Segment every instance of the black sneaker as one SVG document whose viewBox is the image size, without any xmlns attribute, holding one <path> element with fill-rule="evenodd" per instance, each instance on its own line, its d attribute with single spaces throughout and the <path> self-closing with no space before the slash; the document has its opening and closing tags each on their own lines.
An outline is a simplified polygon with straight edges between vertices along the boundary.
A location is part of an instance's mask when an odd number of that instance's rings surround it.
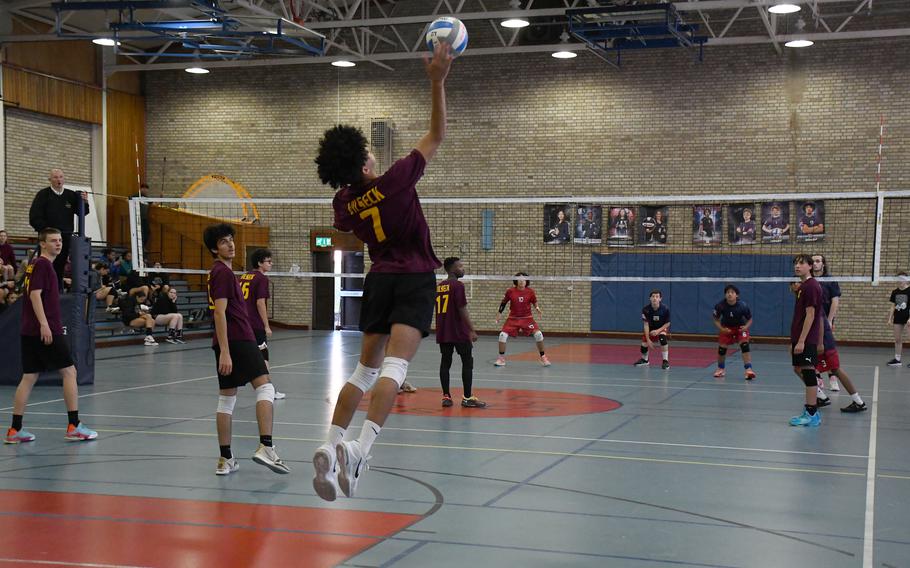
<svg viewBox="0 0 910 568">
<path fill-rule="evenodd" d="M 886 364 L 889 366 L 896 367 L 900 367 L 902 364 L 900 360 L 896 359 L 892 359 Z"/>
<path fill-rule="evenodd" d="M 666 370 L 670 369 L 670 364 L 668 360 L 663 360 L 661 368 L 664 370 Z"/>
<path fill-rule="evenodd" d="M 819 398 L 818 397 L 816 406 L 819 408 L 830 406 L 831 404 L 830 398 L 824 399 Z"/>
<path fill-rule="evenodd" d="M 480 400 L 475 396 L 468 398 L 463 398 L 461 402 L 461 406 L 467 408 L 482 408 L 486 407 L 486 403 Z"/>
<path fill-rule="evenodd" d="M 453 402 L 451 396 L 449 395 L 444 395 L 442 401 L 442 407 L 449 407 L 453 406 Z"/>
<path fill-rule="evenodd" d="M 861 412 L 867 410 L 867 406 L 865 403 L 859 404 L 854 401 L 852 401 L 850 405 L 846 407 L 840 409 L 841 412 L 850 413 L 856 413 Z"/>
<path fill-rule="evenodd" d="M 636 366 L 645 366 L 649 365 L 649 361 L 647 359 L 641 358 L 632 365 Z"/>
</svg>

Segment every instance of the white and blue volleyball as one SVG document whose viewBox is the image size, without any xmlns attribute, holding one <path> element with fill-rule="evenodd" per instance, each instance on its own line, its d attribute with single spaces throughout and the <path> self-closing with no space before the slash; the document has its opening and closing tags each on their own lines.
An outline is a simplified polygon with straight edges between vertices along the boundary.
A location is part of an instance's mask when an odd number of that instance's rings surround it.
<svg viewBox="0 0 910 568">
<path fill-rule="evenodd" d="M 464 25 L 459 19 L 450 17 L 441 17 L 432 22 L 429 27 L 426 34 L 426 40 L 427 46 L 430 51 L 434 51 L 437 44 L 442 43 L 446 43 L 450 45 L 454 56 L 458 56 L 466 49 L 468 42 L 468 34 Z"/>
</svg>

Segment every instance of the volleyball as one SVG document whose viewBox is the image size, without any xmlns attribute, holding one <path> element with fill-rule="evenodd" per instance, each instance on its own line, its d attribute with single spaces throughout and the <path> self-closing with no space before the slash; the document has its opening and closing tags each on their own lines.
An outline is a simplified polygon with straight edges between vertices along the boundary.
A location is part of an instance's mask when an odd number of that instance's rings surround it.
<svg viewBox="0 0 910 568">
<path fill-rule="evenodd" d="M 435 20 L 430 24 L 426 34 L 426 40 L 427 46 L 430 51 L 434 51 L 437 44 L 441 42 L 447 43 L 451 46 L 453 56 L 458 56 L 466 49 L 468 42 L 468 34 L 464 25 L 459 19 L 450 17 L 443 17 Z"/>
</svg>

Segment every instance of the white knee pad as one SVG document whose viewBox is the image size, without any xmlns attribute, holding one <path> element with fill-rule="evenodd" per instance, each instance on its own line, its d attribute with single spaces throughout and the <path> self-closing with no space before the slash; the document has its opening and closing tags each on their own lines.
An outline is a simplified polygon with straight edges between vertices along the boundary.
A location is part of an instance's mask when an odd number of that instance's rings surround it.
<svg viewBox="0 0 910 568">
<path fill-rule="evenodd" d="M 544 335 L 543 337 L 543 333 L 539 330 L 538 330 L 534 332 L 533 337 L 536 342 L 540 342 L 543 341 Z"/>
<path fill-rule="evenodd" d="M 356 387 L 365 393 L 369 391 L 375 383 L 379 376 L 380 369 L 367 367 L 358 362 L 357 367 L 347 381 L 349 383 Z"/>
<path fill-rule="evenodd" d="M 229 396 L 219 395 L 217 409 L 217 413 L 232 415 L 234 407 L 236 403 L 236 396 Z"/>
<path fill-rule="evenodd" d="M 257 404 L 260 401 L 267 401 L 271 403 L 274 402 L 275 396 L 275 389 L 273 385 L 269 382 L 255 388 Z"/>
<path fill-rule="evenodd" d="M 400 358 L 390 357 L 385 357 L 380 372 L 378 376 L 390 378 L 396 381 L 399 388 L 403 385 L 407 374 L 408 365 L 409 365 L 408 361 Z"/>
<path fill-rule="evenodd" d="M 508 342 L 509 336 L 506 332 L 502 332 L 499 335 L 499 342 L 504 343 Z"/>
</svg>

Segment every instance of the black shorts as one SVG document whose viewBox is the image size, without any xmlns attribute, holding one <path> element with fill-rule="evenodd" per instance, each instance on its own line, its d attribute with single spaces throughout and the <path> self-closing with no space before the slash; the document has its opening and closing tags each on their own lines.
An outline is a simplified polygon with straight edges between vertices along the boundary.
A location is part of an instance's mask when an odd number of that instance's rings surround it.
<svg viewBox="0 0 910 568">
<path fill-rule="evenodd" d="M 805 344 L 803 352 L 804 353 L 798 354 L 793 353 L 794 345 L 791 345 L 792 364 L 794 367 L 805 368 L 810 367 L 814 369 L 818 363 L 817 344 Z"/>
<path fill-rule="evenodd" d="M 263 330 L 253 329 L 254 334 L 256 343 L 265 361 L 269 361 L 269 355 L 266 332 L 263 328 Z"/>
<path fill-rule="evenodd" d="M 470 342 L 463 342 L 461 343 L 440 343 L 439 345 L 441 353 L 444 357 L 452 358 L 453 352 L 457 352 L 461 358 L 470 357 L 472 354 L 473 344 Z"/>
<path fill-rule="evenodd" d="M 23 373 L 30 374 L 63 369 L 74 365 L 70 350 L 69 344 L 66 337 L 61 335 L 53 335 L 51 345 L 45 345 L 39 336 L 23 336 L 21 338 L 21 350 Z"/>
<path fill-rule="evenodd" d="M 222 375 L 218 372 L 219 389 L 227 389 L 240 387 L 263 375 L 268 375 L 268 371 L 263 357 L 256 343 L 252 341 L 229 341 L 229 348 L 232 361 L 232 371 L 230 375 Z M 221 349 L 216 343 L 213 347 L 216 363 L 216 372 Z"/>
<path fill-rule="evenodd" d="M 434 272 L 416 273 L 377 273 L 369 272 L 365 279 L 359 326 L 360 331 L 368 333 L 390 334 L 392 324 L 404 324 L 419 330 L 424 338 L 429 335 L 433 314 L 436 292 L 436 281 Z"/>
<path fill-rule="evenodd" d="M 893 323 L 897 325 L 906 325 L 910 319 L 910 312 L 898 313 L 900 312 L 895 312 L 894 319 Z"/>
</svg>

